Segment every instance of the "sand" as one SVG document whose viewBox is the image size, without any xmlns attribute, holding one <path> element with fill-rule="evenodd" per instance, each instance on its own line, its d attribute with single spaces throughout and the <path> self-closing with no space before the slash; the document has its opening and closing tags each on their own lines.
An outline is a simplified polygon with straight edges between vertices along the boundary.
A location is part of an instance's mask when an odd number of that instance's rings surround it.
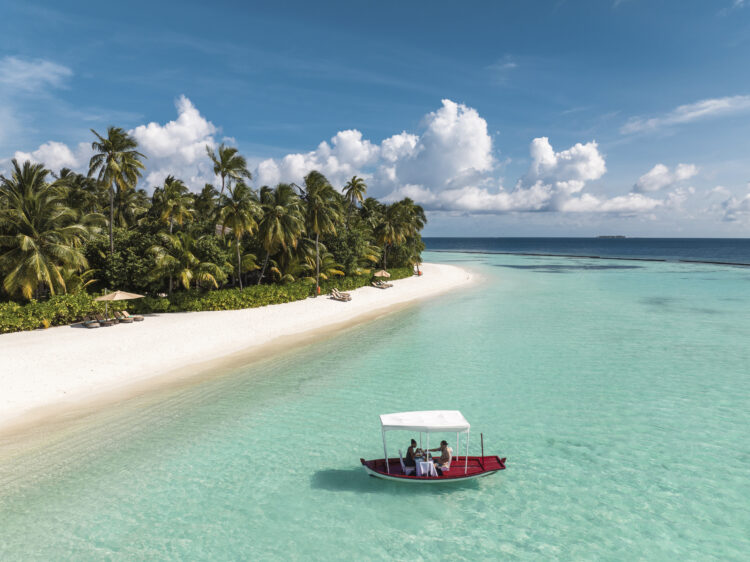
<svg viewBox="0 0 750 562">
<path fill-rule="evenodd" d="M 31 423 L 42 423 L 47 414 L 57 413 L 104 395 L 111 401 L 135 388 L 192 376 L 211 368 L 212 362 L 261 350 L 274 353 L 281 351 L 303 338 L 368 320 L 401 307 L 408 303 L 440 294 L 470 282 L 472 274 L 458 267 L 442 264 L 423 264 L 423 276 L 394 281 L 394 287 L 384 290 L 368 286 L 351 292 L 352 300 L 346 303 L 333 300 L 326 296 L 259 308 L 228 311 L 177 313 L 148 315 L 143 322 L 91 329 L 75 326 L 64 326 L 41 330 L 0 335 L 0 431 Z"/>
</svg>

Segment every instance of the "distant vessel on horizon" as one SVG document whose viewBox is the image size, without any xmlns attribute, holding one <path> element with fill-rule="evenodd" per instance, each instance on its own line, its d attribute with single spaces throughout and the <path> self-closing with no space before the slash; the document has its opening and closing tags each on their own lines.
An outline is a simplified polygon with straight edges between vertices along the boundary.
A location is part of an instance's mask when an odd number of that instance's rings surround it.
<svg viewBox="0 0 750 562">
<path fill-rule="evenodd" d="M 627 237 L 624 235 L 600 235 L 596 237 L 599 239 L 624 239 Z"/>
</svg>

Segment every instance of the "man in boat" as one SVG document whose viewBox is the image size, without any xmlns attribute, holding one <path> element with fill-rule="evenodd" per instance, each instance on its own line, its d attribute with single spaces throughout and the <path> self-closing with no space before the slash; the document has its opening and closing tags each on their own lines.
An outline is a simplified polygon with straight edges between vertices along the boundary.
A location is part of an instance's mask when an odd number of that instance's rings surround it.
<svg viewBox="0 0 750 562">
<path fill-rule="evenodd" d="M 412 439 L 411 444 L 407 450 L 406 457 L 404 461 L 405 466 L 410 467 L 415 467 L 416 465 L 415 456 L 415 452 L 417 445 L 416 439 Z"/>
<path fill-rule="evenodd" d="M 441 451 L 441 456 L 436 460 L 434 460 L 435 467 L 437 472 L 439 476 L 442 476 L 444 470 L 446 471 L 450 469 L 450 465 L 452 458 L 452 449 L 448 445 L 447 441 L 443 440 L 440 444 L 439 448 L 430 449 L 430 452 Z"/>
</svg>

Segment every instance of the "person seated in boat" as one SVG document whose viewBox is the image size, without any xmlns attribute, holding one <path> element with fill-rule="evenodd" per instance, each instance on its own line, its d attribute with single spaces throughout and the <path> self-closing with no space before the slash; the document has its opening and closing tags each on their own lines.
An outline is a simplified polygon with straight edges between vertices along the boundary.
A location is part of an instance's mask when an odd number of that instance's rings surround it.
<svg viewBox="0 0 750 562">
<path fill-rule="evenodd" d="M 412 439 L 411 444 L 407 450 L 406 455 L 404 462 L 405 466 L 411 467 L 415 467 L 416 465 L 415 457 L 416 455 L 417 444 L 416 440 Z"/>
<path fill-rule="evenodd" d="M 432 452 L 440 451 L 442 455 L 437 459 L 433 459 L 438 475 L 442 476 L 443 472 L 449 470 L 452 457 L 452 449 L 448 445 L 447 441 L 443 440 L 438 448 L 428 450 Z"/>
</svg>

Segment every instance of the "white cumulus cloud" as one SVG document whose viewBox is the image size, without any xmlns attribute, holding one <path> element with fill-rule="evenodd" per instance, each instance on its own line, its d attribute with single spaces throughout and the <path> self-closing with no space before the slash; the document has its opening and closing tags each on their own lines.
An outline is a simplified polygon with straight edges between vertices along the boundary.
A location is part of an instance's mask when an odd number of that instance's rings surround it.
<svg viewBox="0 0 750 562">
<path fill-rule="evenodd" d="M 585 144 L 579 143 L 568 149 L 556 153 L 546 136 L 533 139 L 530 149 L 532 161 L 528 174 L 521 180 L 520 185 L 527 185 L 539 182 L 551 185 L 559 192 L 571 194 L 580 192 L 587 181 L 595 180 L 601 178 L 606 171 L 605 160 L 599 152 L 597 143 L 593 141 Z"/>
<path fill-rule="evenodd" d="M 380 148 L 363 137 L 361 132 L 356 130 L 345 130 L 337 133 L 330 142 L 322 141 L 315 150 L 305 153 L 290 154 L 280 159 L 267 159 L 259 163 L 255 175 L 257 185 L 273 185 L 279 182 L 290 182 L 301 183 L 304 176 L 313 170 L 321 171 L 334 185 L 343 185 L 348 178 L 358 173 L 361 168 L 374 164 L 379 156 Z"/>
<path fill-rule="evenodd" d="M 153 122 L 139 126 L 129 132 L 139 144 L 139 149 L 146 157 L 147 174 L 144 185 L 149 188 L 161 184 L 166 176 L 171 174 L 181 178 L 188 185 L 195 190 L 199 189 L 207 182 L 215 182 L 213 167 L 206 155 L 206 146 L 216 146 L 214 136 L 218 131 L 217 127 L 203 116 L 186 96 L 181 96 L 176 100 L 177 118 L 163 125 Z"/>
<path fill-rule="evenodd" d="M 592 212 L 626 214 L 636 214 L 651 211 L 663 205 L 663 201 L 634 193 L 602 199 L 588 193 L 584 193 L 579 197 L 569 199 L 561 203 L 560 210 L 566 212 Z"/>
<path fill-rule="evenodd" d="M 495 163 L 492 151 L 492 140 L 487 131 L 487 123 L 474 109 L 447 99 L 442 101 L 442 107 L 426 116 L 423 123 L 423 130 L 420 135 L 402 132 L 383 140 L 379 145 L 363 138 L 361 131 L 349 130 L 338 132 L 329 142 L 322 141 L 315 150 L 305 153 L 294 153 L 278 159 L 267 159 L 259 164 L 255 174 L 259 185 L 275 183 L 281 181 L 299 183 L 310 170 L 319 170 L 335 185 L 341 186 L 354 174 L 366 176 L 372 193 L 379 194 L 407 185 L 422 185 L 441 189 L 462 187 L 475 183 L 478 177 L 491 171 Z"/>
<path fill-rule="evenodd" d="M 84 143 L 80 143 L 75 150 L 71 150 L 66 144 L 54 141 L 50 141 L 43 144 L 33 152 L 28 153 L 20 151 L 15 152 L 14 158 L 20 162 L 29 161 L 36 163 L 42 163 L 49 169 L 55 171 L 65 167 L 75 170 L 79 170 L 88 165 L 88 161 L 91 155 L 90 144 Z"/>
<path fill-rule="evenodd" d="M 659 199 L 651 194 L 696 175 L 697 169 L 693 164 L 680 164 L 672 171 L 661 163 L 639 179 L 634 192 L 613 196 L 587 192 L 590 183 L 601 179 L 607 171 L 605 158 L 595 141 L 575 144 L 557 151 L 547 137 L 534 138 L 529 146 L 530 162 L 527 172 L 509 189 L 504 186 L 486 121 L 471 107 L 445 99 L 436 110 L 427 114 L 416 132 L 403 131 L 378 142 L 365 138 L 360 131 L 353 129 L 340 131 L 310 151 L 262 160 L 254 171 L 254 185 L 274 185 L 280 182 L 302 182 L 307 172 L 318 170 L 340 189 L 353 174 L 365 177 L 371 195 L 388 201 L 409 196 L 430 211 L 494 214 L 521 212 L 606 213 L 626 215 L 651 212 L 658 208 L 677 210 L 692 191 L 678 186 Z M 139 185 L 150 190 L 170 174 L 180 177 L 195 192 L 205 183 L 217 181 L 204 146 L 215 147 L 222 131 L 201 114 L 188 98 L 182 96 L 176 100 L 177 118 L 165 123 L 150 122 L 130 130 L 146 157 L 147 175 Z M 85 173 L 91 153 L 89 143 L 81 143 L 75 148 L 51 140 L 31 152 L 18 152 L 15 157 L 44 163 L 53 170 L 69 167 Z"/>
<path fill-rule="evenodd" d="M 654 192 L 688 179 L 694 177 L 698 172 L 698 168 L 693 164 L 678 164 L 673 173 L 665 164 L 658 163 L 650 171 L 640 177 L 634 186 L 633 191 L 639 193 Z"/>
<path fill-rule="evenodd" d="M 138 126 L 128 132 L 138 143 L 138 150 L 146 156 L 145 162 L 147 175 L 141 180 L 139 186 L 148 190 L 162 183 L 165 177 L 170 174 L 180 178 L 193 190 L 200 190 L 206 182 L 215 182 L 216 178 L 213 172 L 213 166 L 206 154 L 205 146 L 216 147 L 215 136 L 219 129 L 203 116 L 186 96 L 181 96 L 176 100 L 177 118 L 164 124 L 153 122 Z M 28 160 L 43 164 L 54 172 L 65 166 L 81 173 L 87 173 L 89 160 L 92 154 L 90 142 L 81 142 L 74 148 L 56 141 L 49 141 L 30 152 L 17 151 L 13 156 L 20 161 Z M 100 130 L 99 134 L 106 134 L 105 130 Z"/>
</svg>

